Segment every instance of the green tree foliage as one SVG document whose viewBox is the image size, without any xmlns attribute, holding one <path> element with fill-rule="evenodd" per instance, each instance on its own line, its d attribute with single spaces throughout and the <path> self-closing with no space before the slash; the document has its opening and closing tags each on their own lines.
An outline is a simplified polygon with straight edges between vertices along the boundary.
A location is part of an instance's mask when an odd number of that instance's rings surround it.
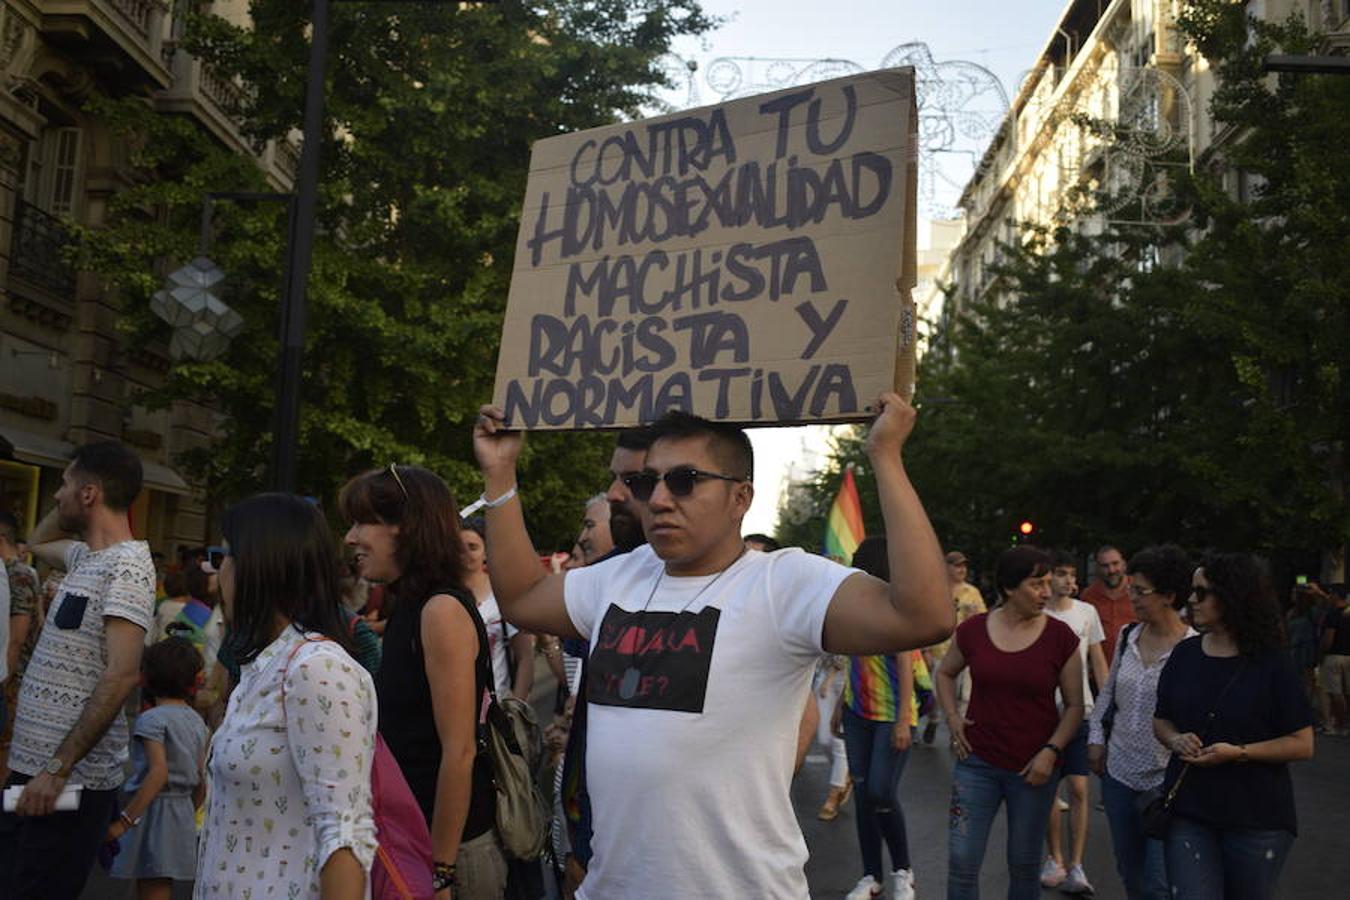
<svg viewBox="0 0 1350 900">
<path fill-rule="evenodd" d="M 1193 215 L 1184 229 L 1110 227 L 1104 234 L 1027 228 L 1005 255 L 991 290 L 960 308 L 920 365 L 918 429 L 906 450 L 906 462 L 944 543 L 988 561 L 1014 540 L 1019 522 L 1032 520 L 1035 542 L 1089 550 L 1105 540 L 1130 549 L 1169 539 L 1188 546 L 1255 550 L 1283 560 L 1313 551 L 1341 552 L 1350 534 L 1350 513 L 1344 495 L 1350 404 L 1345 382 L 1350 344 L 1350 173 L 1343 150 L 1350 145 L 1350 78 L 1261 76 L 1259 58 L 1272 51 L 1305 52 L 1315 45 L 1300 22 L 1249 23 L 1240 4 L 1208 0 L 1189 4 L 1183 24 L 1223 79 L 1211 110 L 1228 136 L 1177 190 Z M 858 439 L 848 439 L 779 530 L 815 546 L 844 464 L 856 464 L 866 509 L 875 509 Z M 1253 188 L 1250 196 L 1237 195 L 1238 173 Z"/>
<path fill-rule="evenodd" d="M 350 473 L 394 460 L 431 466 L 466 500 L 480 491 L 469 440 L 472 417 L 490 395 L 531 144 L 538 139 L 636 116 L 662 78 L 655 62 L 677 36 L 703 32 L 712 24 L 694 0 L 508 0 L 499 4 L 417 3 L 334 3 L 325 109 L 319 208 L 305 350 L 300 469 L 301 491 L 327 499 Z M 174 364 L 165 388 L 146 401 L 201 400 L 223 413 L 220 441 L 183 461 L 224 500 L 265 486 L 276 386 L 278 309 L 287 229 L 283 204 L 220 204 L 211 255 L 230 275 L 230 302 L 246 316 L 247 328 L 218 362 Z M 165 273 L 161 257 L 184 261 L 193 255 L 202 195 L 206 192 L 268 189 L 251 161 L 226 152 L 186 120 L 154 115 L 138 98 L 104 99 L 105 115 L 122 125 L 145 181 L 114 198 L 109 227 L 84 235 L 84 262 L 120 293 L 130 340 L 162 339 L 168 332 L 145 308 Z M 181 45 L 220 73 L 249 86 L 236 112 L 250 140 L 283 139 L 300 125 L 308 55 L 308 4 L 282 0 L 253 0 L 251 29 L 241 29 L 188 3 L 179 7 L 187 28 Z M 522 496 L 540 546 L 571 542 L 584 498 L 602 485 L 611 442 L 603 435 L 542 435 L 531 440 L 522 467 Z"/>
</svg>

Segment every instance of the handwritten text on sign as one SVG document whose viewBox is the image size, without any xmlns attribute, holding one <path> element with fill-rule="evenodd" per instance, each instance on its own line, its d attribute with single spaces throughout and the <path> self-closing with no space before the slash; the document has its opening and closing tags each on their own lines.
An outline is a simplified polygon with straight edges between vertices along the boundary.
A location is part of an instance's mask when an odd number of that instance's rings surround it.
<svg viewBox="0 0 1350 900">
<path fill-rule="evenodd" d="M 541 141 L 535 147 L 499 360 L 496 401 L 516 428 L 614 427 L 650 421 L 672 408 L 743 423 L 857 419 L 867 404 L 893 381 L 902 308 L 897 285 L 910 235 L 905 224 L 913 105 L 912 74 L 902 69 L 843 79 L 667 117 Z"/>
</svg>

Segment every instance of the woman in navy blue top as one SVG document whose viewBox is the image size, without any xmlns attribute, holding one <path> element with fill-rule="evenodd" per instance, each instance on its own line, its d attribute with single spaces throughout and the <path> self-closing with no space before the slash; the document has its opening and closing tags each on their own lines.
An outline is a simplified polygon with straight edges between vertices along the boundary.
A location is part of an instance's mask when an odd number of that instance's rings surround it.
<svg viewBox="0 0 1350 900">
<path fill-rule="evenodd" d="M 1165 793 L 1183 777 L 1173 802 L 1174 819 L 1166 840 L 1167 874 L 1176 896 L 1193 900 L 1267 900 L 1275 897 L 1279 873 L 1298 828 L 1288 761 L 1308 759 L 1313 755 L 1312 711 L 1284 649 L 1279 608 L 1256 561 L 1246 554 L 1209 556 L 1192 577 L 1191 622 L 1202 635 L 1177 644 L 1160 677 L 1154 723 L 1156 737 L 1172 751 L 1163 788 Z"/>
</svg>

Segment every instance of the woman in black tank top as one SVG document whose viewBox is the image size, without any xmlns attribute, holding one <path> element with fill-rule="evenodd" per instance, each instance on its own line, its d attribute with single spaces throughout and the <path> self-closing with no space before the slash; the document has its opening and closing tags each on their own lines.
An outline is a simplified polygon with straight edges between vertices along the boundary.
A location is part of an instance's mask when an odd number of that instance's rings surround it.
<svg viewBox="0 0 1350 900">
<path fill-rule="evenodd" d="M 345 540 L 353 552 L 360 576 L 387 585 L 392 608 L 384 634 L 383 661 L 375 679 L 379 710 L 379 729 L 427 818 L 440 884 L 450 872 L 458 876 L 454 897 L 489 900 L 501 897 L 507 869 L 495 832 L 495 795 L 488 758 L 478 753 L 478 715 L 485 689 L 479 657 L 489 649 L 473 599 L 463 588 L 463 566 L 456 505 L 448 487 L 437 475 L 421 467 L 393 465 L 357 476 L 343 488 L 340 498 L 341 513 L 352 524 Z"/>
</svg>

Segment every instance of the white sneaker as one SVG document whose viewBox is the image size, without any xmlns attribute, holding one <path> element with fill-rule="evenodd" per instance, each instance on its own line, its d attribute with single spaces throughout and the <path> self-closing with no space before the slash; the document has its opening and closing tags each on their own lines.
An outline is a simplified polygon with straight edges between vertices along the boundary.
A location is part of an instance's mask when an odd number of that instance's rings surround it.
<svg viewBox="0 0 1350 900">
<path fill-rule="evenodd" d="M 883 888 L 872 876 L 868 875 L 862 878 L 846 896 L 844 900 L 868 900 L 881 896 Z"/>
<path fill-rule="evenodd" d="M 1057 888 L 1065 881 L 1067 874 L 1065 868 L 1051 857 L 1046 857 L 1041 870 L 1040 879 L 1041 885 L 1046 888 Z"/>
<path fill-rule="evenodd" d="M 1074 865 L 1068 868 L 1066 878 L 1060 886 L 1061 891 L 1072 894 L 1090 894 L 1095 891 L 1087 878 L 1082 865 Z"/>
<path fill-rule="evenodd" d="M 890 892 L 888 900 L 915 900 L 914 877 L 912 869 L 901 869 L 893 871 Z"/>
</svg>

